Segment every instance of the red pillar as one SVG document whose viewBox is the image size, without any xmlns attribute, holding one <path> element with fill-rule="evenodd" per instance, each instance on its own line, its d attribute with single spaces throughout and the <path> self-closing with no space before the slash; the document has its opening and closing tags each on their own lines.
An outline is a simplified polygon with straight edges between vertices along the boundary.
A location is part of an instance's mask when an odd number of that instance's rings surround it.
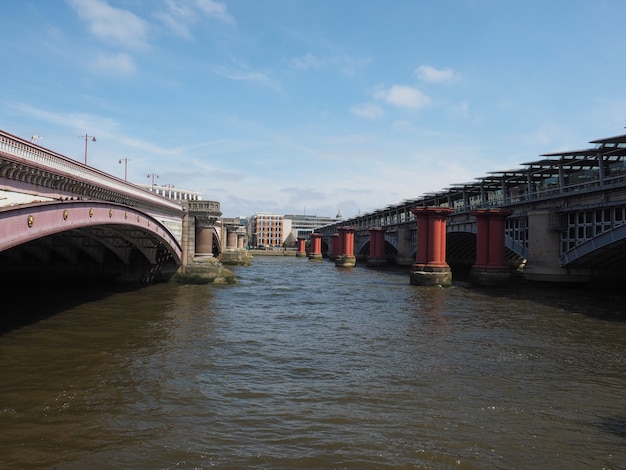
<svg viewBox="0 0 626 470">
<path fill-rule="evenodd" d="M 310 236 L 310 248 L 309 259 L 321 259 L 322 257 L 321 244 L 322 234 L 316 233 L 312 233 Z"/>
<path fill-rule="evenodd" d="M 505 253 L 505 238 L 506 218 L 512 214 L 512 211 L 502 210 L 491 210 L 491 216 L 489 220 L 489 247 L 488 266 L 496 268 L 507 268 Z"/>
<path fill-rule="evenodd" d="M 485 210 L 477 210 L 470 212 L 470 215 L 474 215 L 477 220 L 476 254 L 476 261 L 473 267 L 485 267 L 488 265 L 489 245 L 489 239 L 488 235 L 489 231 L 489 218 Z"/>
<path fill-rule="evenodd" d="M 452 213 L 453 209 L 442 207 L 421 207 L 411 210 L 417 219 L 417 235 L 416 258 L 411 271 L 411 284 L 418 285 L 451 285 L 452 277 L 450 268 L 446 261 L 446 218 Z"/>
<path fill-rule="evenodd" d="M 336 266 L 348 267 L 356 265 L 356 258 L 354 255 L 354 236 L 355 228 L 351 227 L 342 227 L 344 226 L 338 228 L 339 237 L 338 237 L 340 248 L 337 258 L 335 262 Z"/>
<path fill-rule="evenodd" d="M 428 264 L 428 250 L 429 228 L 429 220 L 428 213 L 420 210 L 415 209 L 411 212 L 416 215 L 417 221 L 417 240 L 415 264 L 424 265 Z"/>
<path fill-rule="evenodd" d="M 381 227 L 375 227 L 370 229 L 370 249 L 369 256 L 367 260 L 368 266 L 372 266 L 384 264 L 386 263 L 386 260 L 384 250 L 384 237 L 385 229 Z"/>
<path fill-rule="evenodd" d="M 469 213 L 477 218 L 476 255 L 476 263 L 472 266 L 471 279 L 473 283 L 488 286 L 505 284 L 509 281 L 511 273 L 506 263 L 505 254 L 505 236 L 506 218 L 511 215 L 513 211 L 502 209 L 479 209 Z"/>
<path fill-rule="evenodd" d="M 335 233 L 330 236 L 330 238 L 329 257 L 334 260 L 338 255 L 339 253 L 339 234 Z"/>
<path fill-rule="evenodd" d="M 302 237 L 298 237 L 297 242 L 297 249 L 296 256 L 299 257 L 305 257 L 306 255 L 306 239 Z"/>
<path fill-rule="evenodd" d="M 337 254 L 348 256 L 354 256 L 354 235 L 355 229 L 351 227 L 340 227 L 338 228 L 341 251 Z"/>
</svg>

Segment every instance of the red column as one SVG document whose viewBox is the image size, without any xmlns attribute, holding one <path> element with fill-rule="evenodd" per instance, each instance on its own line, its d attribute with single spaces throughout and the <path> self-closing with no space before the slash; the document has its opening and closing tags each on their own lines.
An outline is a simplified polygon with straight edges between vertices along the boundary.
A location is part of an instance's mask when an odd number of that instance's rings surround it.
<svg viewBox="0 0 626 470">
<path fill-rule="evenodd" d="M 334 258 L 339 255 L 338 245 L 339 247 L 339 235 L 340 234 L 336 233 L 330 236 L 330 238 L 329 257 Z"/>
<path fill-rule="evenodd" d="M 337 256 L 341 256 L 344 252 L 344 248 L 343 244 L 345 240 L 344 239 L 344 238 L 341 234 L 341 228 L 343 227 L 339 227 L 338 230 L 339 233 L 337 234 L 335 251 L 335 255 Z"/>
<path fill-rule="evenodd" d="M 417 235 L 416 260 L 411 269 L 411 285 L 437 285 L 446 286 L 452 283 L 452 272 L 446 261 L 446 219 L 453 209 L 442 207 L 422 207 L 411 210 L 417 219 Z"/>
<path fill-rule="evenodd" d="M 385 257 L 384 241 L 384 237 L 385 229 L 381 227 L 375 227 L 370 229 L 369 233 L 370 235 L 370 250 L 369 255 L 367 259 L 367 265 L 371 267 L 380 266 L 384 265 L 387 261 Z"/>
<path fill-rule="evenodd" d="M 507 268 L 505 253 L 505 238 L 506 218 L 512 214 L 512 211 L 504 210 L 498 210 L 492 209 L 490 213 L 491 215 L 489 222 L 489 253 L 488 264 L 490 267 L 503 268 Z"/>
<path fill-rule="evenodd" d="M 341 251 L 337 254 L 342 256 L 347 256 L 351 257 L 354 256 L 354 235 L 355 229 L 351 227 L 340 227 L 338 228 Z"/>
<path fill-rule="evenodd" d="M 384 229 L 380 227 L 375 227 L 370 230 L 370 250 L 369 257 L 373 259 L 379 259 L 384 258 Z"/>
<path fill-rule="evenodd" d="M 312 233 L 310 236 L 310 242 L 311 240 L 309 258 L 313 259 L 317 259 L 322 258 L 321 244 L 322 234 L 316 233 Z"/>
<path fill-rule="evenodd" d="M 506 218 L 512 214 L 512 211 L 503 209 L 479 209 L 469 213 L 477 218 L 477 250 L 475 268 L 506 268 L 505 253 L 505 230 Z"/>
<path fill-rule="evenodd" d="M 478 210 L 470 212 L 470 215 L 474 215 L 477 219 L 476 255 L 476 261 L 473 267 L 485 267 L 488 265 L 489 247 L 489 218 L 485 210 Z"/>
<path fill-rule="evenodd" d="M 422 207 L 411 210 L 417 216 L 417 230 L 416 265 L 425 265 L 431 267 L 447 267 L 446 258 L 446 219 L 453 210 L 448 208 L 438 207 Z"/>
<path fill-rule="evenodd" d="M 429 232 L 428 213 L 419 209 L 412 210 L 412 213 L 416 215 L 417 219 L 417 240 L 415 264 L 426 265 L 428 261 L 428 244 Z"/>
<path fill-rule="evenodd" d="M 352 227 L 342 227 L 337 228 L 339 234 L 338 238 L 340 249 L 335 260 L 335 265 L 339 267 L 353 267 L 356 263 L 356 258 L 354 255 L 354 234 L 356 229 Z"/>
<path fill-rule="evenodd" d="M 306 254 L 306 239 L 302 237 L 298 237 L 297 242 L 297 250 L 296 255 L 299 256 L 305 256 Z"/>
<path fill-rule="evenodd" d="M 506 218 L 511 215 L 513 211 L 502 209 L 480 209 L 469 212 L 477 218 L 476 255 L 476 262 L 472 267 L 470 278 L 473 283 L 485 286 L 503 285 L 509 282 L 511 273 L 506 263 L 505 254 L 505 230 Z"/>
</svg>

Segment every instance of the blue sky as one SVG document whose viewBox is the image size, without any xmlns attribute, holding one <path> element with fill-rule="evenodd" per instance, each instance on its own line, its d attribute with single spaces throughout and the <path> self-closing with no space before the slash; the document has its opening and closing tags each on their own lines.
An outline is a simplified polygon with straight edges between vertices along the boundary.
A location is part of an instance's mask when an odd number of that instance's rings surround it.
<svg viewBox="0 0 626 470">
<path fill-rule="evenodd" d="M 89 145 L 88 164 L 123 179 L 124 167 L 118 160 L 128 158 L 128 180 L 148 184 L 155 173 L 157 184 L 201 191 L 204 199 L 219 200 L 225 217 L 247 216 L 259 211 L 276 213 L 350 217 L 482 176 L 488 172 L 516 168 L 544 153 L 588 147 L 589 140 L 625 133 L 626 119 L 626 3 L 622 0 L 435 0 L 25 0 L 4 2 L 0 23 L 0 128 L 23 138 L 40 135 L 39 144 L 83 162 L 85 133 L 98 139 Z"/>
</svg>

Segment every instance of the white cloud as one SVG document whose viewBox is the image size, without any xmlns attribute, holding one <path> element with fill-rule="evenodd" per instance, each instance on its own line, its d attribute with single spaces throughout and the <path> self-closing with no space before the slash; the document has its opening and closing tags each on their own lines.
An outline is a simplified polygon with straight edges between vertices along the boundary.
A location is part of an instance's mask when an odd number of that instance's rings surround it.
<svg viewBox="0 0 626 470">
<path fill-rule="evenodd" d="M 454 105 L 452 109 L 454 114 L 455 114 L 462 117 L 467 118 L 470 116 L 469 109 L 469 101 L 465 99 L 459 102 L 455 105 Z"/>
<path fill-rule="evenodd" d="M 144 48 L 147 44 L 147 32 L 148 24 L 132 12 L 112 7 L 102 0 L 66 0 L 72 6 L 82 20 L 86 21 L 90 32 L 95 36 L 105 41 L 132 48 Z"/>
<path fill-rule="evenodd" d="M 217 2 L 213 0 L 196 0 L 195 2 L 198 9 L 202 11 L 207 17 L 212 17 L 216 18 L 221 21 L 227 23 L 233 23 L 234 21 L 233 17 L 228 13 L 227 8 L 225 4 L 221 2 Z"/>
<path fill-rule="evenodd" d="M 415 70 L 414 74 L 422 81 L 433 83 L 438 83 L 449 82 L 453 80 L 455 76 L 453 71 L 449 68 L 443 69 L 438 69 L 434 67 L 427 65 L 422 65 Z"/>
<path fill-rule="evenodd" d="M 399 107 L 415 109 L 420 109 L 430 104 L 431 100 L 429 97 L 416 88 L 404 85 L 393 85 L 388 89 L 381 85 L 378 85 L 374 91 L 374 97 L 384 101 L 389 104 Z"/>
<path fill-rule="evenodd" d="M 211 0 L 195 0 L 195 2 L 175 0 L 165 0 L 166 10 L 155 14 L 155 15 L 163 24 L 177 35 L 189 39 L 191 36 L 190 27 L 198 22 L 200 17 L 204 15 L 209 18 L 214 18 L 225 23 L 234 23 L 234 20 L 227 10 L 225 4 Z"/>
<path fill-rule="evenodd" d="M 324 61 L 316 57 L 312 54 L 309 53 L 304 56 L 292 59 L 292 63 L 296 68 L 305 70 L 312 69 L 318 69 L 324 65 Z"/>
<path fill-rule="evenodd" d="M 230 79 L 240 81 L 245 81 L 258 84 L 277 91 L 280 91 L 280 85 L 274 80 L 265 74 L 260 72 L 243 70 L 243 71 L 230 70 L 222 66 L 214 68 L 214 74 Z"/>
<path fill-rule="evenodd" d="M 380 118 L 384 116 L 384 110 L 378 106 L 372 103 L 366 103 L 362 104 L 356 105 L 350 108 L 350 112 L 355 115 L 369 119 L 374 120 Z"/>
<path fill-rule="evenodd" d="M 114 55 L 100 55 L 94 63 L 93 67 L 110 75 L 119 75 L 128 76 L 133 75 L 137 72 L 132 58 L 127 54 L 123 53 L 119 53 Z"/>
</svg>

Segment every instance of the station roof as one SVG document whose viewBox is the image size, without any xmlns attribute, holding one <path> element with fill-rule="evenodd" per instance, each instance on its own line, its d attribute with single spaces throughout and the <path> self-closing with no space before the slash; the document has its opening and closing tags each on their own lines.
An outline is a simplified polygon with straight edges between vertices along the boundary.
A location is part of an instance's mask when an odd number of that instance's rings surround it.
<svg viewBox="0 0 626 470">
<path fill-rule="evenodd" d="M 622 134 L 617 136 L 599 139 L 591 141 L 590 142 L 590 143 L 595 144 L 613 144 L 617 145 L 622 144 L 626 145 L 626 134 Z"/>
<path fill-rule="evenodd" d="M 454 183 L 444 189 L 437 191 L 428 192 L 416 198 L 406 199 L 399 203 L 387 205 L 384 209 L 380 209 L 364 215 L 374 215 L 380 212 L 420 205 L 435 199 L 446 198 L 452 201 L 462 198 L 464 194 L 475 195 L 485 191 L 500 190 L 503 186 L 503 182 L 507 185 L 522 185 L 527 183 L 530 175 L 531 180 L 554 178 L 559 175 L 560 171 L 573 172 L 598 169 L 600 163 L 598 158 L 600 154 L 607 160 L 617 160 L 626 157 L 626 134 L 589 141 L 596 147 L 540 154 L 541 159 L 520 164 L 521 168 L 499 171 L 488 172 L 486 176 L 478 177 L 473 181 L 462 183 Z"/>
</svg>

